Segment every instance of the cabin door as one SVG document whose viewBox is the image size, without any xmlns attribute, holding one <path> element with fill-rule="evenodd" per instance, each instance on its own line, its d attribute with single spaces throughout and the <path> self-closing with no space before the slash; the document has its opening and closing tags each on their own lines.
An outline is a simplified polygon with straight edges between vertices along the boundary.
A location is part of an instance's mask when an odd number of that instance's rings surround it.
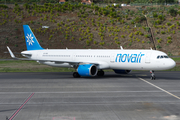
<svg viewBox="0 0 180 120">
<path fill-rule="evenodd" d="M 146 52 L 145 59 L 145 63 L 150 63 L 151 53 L 152 52 L 148 52 L 147 54 Z"/>
<path fill-rule="evenodd" d="M 115 54 L 111 54 L 110 58 L 110 62 L 113 63 L 115 62 L 115 56 L 116 58 Z"/>
<path fill-rule="evenodd" d="M 72 55 L 72 61 L 75 61 L 76 57 L 76 54 L 74 52 Z"/>
</svg>

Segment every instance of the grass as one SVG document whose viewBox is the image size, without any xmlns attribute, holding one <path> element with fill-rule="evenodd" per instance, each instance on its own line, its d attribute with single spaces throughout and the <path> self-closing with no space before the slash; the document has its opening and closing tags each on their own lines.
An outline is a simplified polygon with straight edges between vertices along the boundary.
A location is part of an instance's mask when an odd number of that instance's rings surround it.
<svg viewBox="0 0 180 120">
<path fill-rule="evenodd" d="M 180 66 L 176 65 L 174 68 L 167 70 L 164 71 L 180 71 Z"/>
<path fill-rule="evenodd" d="M 1 62 L 0 60 L 0 65 L 14 64 L 25 63 L 31 63 L 32 65 L 32 63 L 36 64 L 36 62 L 34 61 L 24 61 L 14 60 L 10 60 L 6 61 L 2 60 Z"/>
<path fill-rule="evenodd" d="M 180 62 L 180 57 L 176 57 L 178 58 L 172 58 L 174 61 L 179 62 Z"/>
<path fill-rule="evenodd" d="M 180 71 L 180 65 L 176 65 L 175 67 L 167 71 Z M 172 58 L 176 63 L 179 62 L 180 62 L 180 57 L 176 57 L 178 58 Z"/>
<path fill-rule="evenodd" d="M 15 60 L 11 61 L 0 61 L 0 72 L 71 72 L 75 71 L 74 69 L 70 68 L 65 68 L 53 67 L 37 63 L 36 61 L 18 61 Z"/>
<path fill-rule="evenodd" d="M 0 72 L 73 72 L 73 69 L 69 68 L 71 69 L 65 68 L 54 68 L 56 67 L 48 68 L 41 68 L 33 69 L 29 68 L 23 69 L 16 68 L 18 69 L 14 68 L 7 67 L 5 68 L 0 68 Z"/>
</svg>

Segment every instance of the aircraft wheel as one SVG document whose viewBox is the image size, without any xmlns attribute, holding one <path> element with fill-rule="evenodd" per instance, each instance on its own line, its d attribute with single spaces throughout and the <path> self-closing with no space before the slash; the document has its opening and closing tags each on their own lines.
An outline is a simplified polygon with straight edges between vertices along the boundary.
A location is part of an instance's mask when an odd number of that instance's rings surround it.
<svg viewBox="0 0 180 120">
<path fill-rule="evenodd" d="M 150 78 L 152 79 L 150 80 L 155 80 L 157 78 L 154 76 Z"/>
<path fill-rule="evenodd" d="M 74 78 L 79 78 L 81 76 L 77 73 L 79 72 L 74 72 L 73 75 Z"/>
<path fill-rule="evenodd" d="M 104 76 L 104 72 L 105 71 L 102 70 L 98 71 L 97 76 Z"/>
<path fill-rule="evenodd" d="M 155 80 L 156 78 L 153 70 L 150 70 L 151 76 L 151 80 Z"/>
</svg>

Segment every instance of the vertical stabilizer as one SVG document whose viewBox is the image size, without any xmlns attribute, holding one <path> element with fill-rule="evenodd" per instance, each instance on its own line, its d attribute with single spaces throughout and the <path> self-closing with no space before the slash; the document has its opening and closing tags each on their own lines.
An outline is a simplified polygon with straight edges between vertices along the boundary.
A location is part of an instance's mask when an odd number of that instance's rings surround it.
<svg viewBox="0 0 180 120">
<path fill-rule="evenodd" d="M 38 41 L 33 33 L 31 29 L 28 25 L 23 25 L 24 32 L 26 44 L 27 50 L 42 50 L 43 49 L 40 45 Z"/>
</svg>

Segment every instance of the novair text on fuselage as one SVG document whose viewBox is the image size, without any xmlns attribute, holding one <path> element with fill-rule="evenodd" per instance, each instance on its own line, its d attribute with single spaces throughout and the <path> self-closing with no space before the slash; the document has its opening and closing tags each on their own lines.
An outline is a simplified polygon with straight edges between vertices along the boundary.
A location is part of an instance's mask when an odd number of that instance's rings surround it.
<svg viewBox="0 0 180 120">
<path fill-rule="evenodd" d="M 115 62 L 122 62 L 135 63 L 141 63 L 141 57 L 145 55 L 146 54 L 141 54 L 141 51 L 140 54 L 117 54 L 116 57 Z"/>
</svg>

